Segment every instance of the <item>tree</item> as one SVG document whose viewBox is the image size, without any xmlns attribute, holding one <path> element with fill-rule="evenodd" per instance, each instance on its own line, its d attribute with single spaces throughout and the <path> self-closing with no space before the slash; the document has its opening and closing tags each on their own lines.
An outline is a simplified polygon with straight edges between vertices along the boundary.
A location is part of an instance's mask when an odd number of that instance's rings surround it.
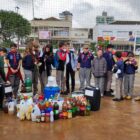
<svg viewBox="0 0 140 140">
<path fill-rule="evenodd" d="M 20 39 L 28 36 L 31 32 L 31 26 L 28 20 L 27 20 L 17 13 L 16 13 L 12 11 L 6 11 L 0 10 L 0 18 L 1 24 L 0 35 L 2 35 L 2 38 L 3 42 L 9 42 L 16 38 Z"/>
</svg>

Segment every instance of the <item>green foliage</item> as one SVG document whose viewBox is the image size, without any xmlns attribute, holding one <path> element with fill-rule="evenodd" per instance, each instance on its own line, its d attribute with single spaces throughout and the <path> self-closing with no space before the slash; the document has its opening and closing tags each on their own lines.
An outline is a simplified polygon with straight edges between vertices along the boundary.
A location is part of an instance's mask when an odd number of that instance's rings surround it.
<svg viewBox="0 0 140 140">
<path fill-rule="evenodd" d="M 31 32 L 31 26 L 28 20 L 27 20 L 20 15 L 12 11 L 5 11 L 1 10 L 0 13 L 0 19 L 2 28 L 0 30 L 0 34 L 2 35 L 3 39 L 3 41 L 7 41 L 6 42 L 18 37 L 19 39 L 22 38 L 27 37 Z"/>
<path fill-rule="evenodd" d="M 9 47 L 11 43 L 14 43 L 10 40 L 4 40 L 1 44 L 2 47 L 4 47 L 8 48 Z"/>
<path fill-rule="evenodd" d="M 109 42 L 108 40 L 103 40 L 105 41 L 98 41 L 98 45 L 104 47 L 102 48 L 106 48 L 108 46 Z"/>
<path fill-rule="evenodd" d="M 90 45 L 90 49 L 95 52 L 96 52 L 96 43 L 91 43 Z"/>
<path fill-rule="evenodd" d="M 55 42 L 54 39 L 51 43 L 53 47 L 53 49 L 57 49 L 58 48 L 58 44 L 56 40 Z"/>
</svg>

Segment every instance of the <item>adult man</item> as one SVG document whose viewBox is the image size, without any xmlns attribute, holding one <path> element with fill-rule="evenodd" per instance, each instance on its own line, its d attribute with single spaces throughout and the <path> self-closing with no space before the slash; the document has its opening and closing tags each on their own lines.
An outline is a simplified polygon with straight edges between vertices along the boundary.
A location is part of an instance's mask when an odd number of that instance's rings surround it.
<svg viewBox="0 0 140 140">
<path fill-rule="evenodd" d="M 103 56 L 106 60 L 107 64 L 107 71 L 106 80 L 105 84 L 106 82 L 105 87 L 105 95 L 108 96 L 112 96 L 111 92 L 113 92 L 112 88 L 111 90 L 112 77 L 112 73 L 113 75 L 112 70 L 115 63 L 112 52 L 113 50 L 113 45 L 109 44 L 107 47 L 107 51 L 103 54 Z"/>
<path fill-rule="evenodd" d="M 91 72 L 91 63 L 93 59 L 94 58 L 92 54 L 89 50 L 89 45 L 85 44 L 83 47 L 83 52 L 79 54 L 78 61 L 78 68 L 80 68 L 79 74 L 80 80 L 80 90 L 84 90 L 85 86 L 85 80 L 86 82 L 86 86 L 90 86 Z"/>
</svg>

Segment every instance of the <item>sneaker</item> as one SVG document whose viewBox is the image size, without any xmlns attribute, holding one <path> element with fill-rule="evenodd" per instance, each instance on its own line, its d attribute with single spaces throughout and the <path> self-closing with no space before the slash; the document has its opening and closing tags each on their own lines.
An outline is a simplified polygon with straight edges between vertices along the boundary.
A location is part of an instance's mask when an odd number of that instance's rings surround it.
<svg viewBox="0 0 140 140">
<path fill-rule="evenodd" d="M 123 95 L 120 99 L 121 101 L 124 100 Z"/>
<path fill-rule="evenodd" d="M 110 92 L 113 93 L 115 91 L 112 89 L 110 89 Z"/>
<path fill-rule="evenodd" d="M 64 95 L 68 95 L 70 92 L 71 91 L 68 90 L 64 91 Z"/>
<path fill-rule="evenodd" d="M 137 101 L 140 101 L 140 96 L 138 96 L 133 100 Z"/>
<path fill-rule="evenodd" d="M 112 95 L 110 91 L 106 91 L 105 96 L 112 97 L 114 97 L 114 95 Z"/>
<path fill-rule="evenodd" d="M 64 91 L 61 91 L 60 94 L 63 95 L 64 95 Z"/>
<path fill-rule="evenodd" d="M 131 96 L 127 96 L 126 98 L 127 100 L 131 100 L 133 98 Z"/>
<path fill-rule="evenodd" d="M 121 101 L 121 99 L 115 98 L 111 99 L 114 101 Z"/>
<path fill-rule="evenodd" d="M 123 95 L 122 98 L 125 99 L 128 97 L 125 95 Z"/>
</svg>

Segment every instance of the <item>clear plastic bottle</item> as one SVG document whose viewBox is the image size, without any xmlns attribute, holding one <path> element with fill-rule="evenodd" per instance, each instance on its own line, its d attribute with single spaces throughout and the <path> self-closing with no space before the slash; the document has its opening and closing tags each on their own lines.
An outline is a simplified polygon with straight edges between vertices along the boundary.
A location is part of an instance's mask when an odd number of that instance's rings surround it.
<svg viewBox="0 0 140 140">
<path fill-rule="evenodd" d="M 50 113 L 50 122 L 54 122 L 54 112 L 52 110 Z"/>
</svg>

